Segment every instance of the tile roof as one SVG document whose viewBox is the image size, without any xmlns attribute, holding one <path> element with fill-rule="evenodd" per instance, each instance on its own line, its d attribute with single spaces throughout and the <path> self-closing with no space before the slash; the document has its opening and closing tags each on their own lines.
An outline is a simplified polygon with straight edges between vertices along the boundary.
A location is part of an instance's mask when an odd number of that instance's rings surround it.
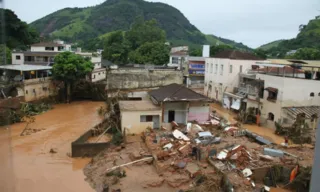
<svg viewBox="0 0 320 192">
<path fill-rule="evenodd" d="M 300 69 L 295 69 L 289 66 L 285 66 L 281 68 L 277 67 L 268 67 L 267 69 L 267 67 L 256 69 L 255 71 L 263 72 L 268 73 L 276 73 L 277 75 L 278 71 L 280 75 L 281 74 L 286 73 L 284 74 L 291 73 L 303 73 L 303 74 L 305 73 L 304 70 Z"/>
<path fill-rule="evenodd" d="M 151 96 L 158 102 L 164 102 L 169 101 L 167 102 L 174 101 L 212 101 L 209 98 L 190 89 L 185 87 L 186 86 L 175 84 L 176 83 L 168 85 L 155 90 L 150 91 L 149 94 Z"/>
<path fill-rule="evenodd" d="M 54 47 L 63 46 L 63 45 L 52 42 L 39 42 L 41 43 L 36 43 L 31 45 L 31 46 L 36 47 L 44 47 L 42 46 L 50 47 Z"/>
<path fill-rule="evenodd" d="M 235 60 L 264 60 L 251 53 L 238 51 L 236 50 L 226 50 L 219 52 L 213 57 L 216 58 L 227 58 Z"/>
<path fill-rule="evenodd" d="M 290 115 L 294 117 L 296 117 L 298 114 L 305 113 L 307 118 L 311 118 L 311 116 L 315 115 L 313 114 L 318 114 L 318 117 L 320 117 L 320 106 L 302 106 L 298 107 L 283 107 L 282 109 Z"/>
<path fill-rule="evenodd" d="M 141 101 L 119 101 L 119 107 L 121 111 L 160 111 L 161 109 L 160 107 L 155 105 L 149 100 L 143 100 Z"/>
</svg>

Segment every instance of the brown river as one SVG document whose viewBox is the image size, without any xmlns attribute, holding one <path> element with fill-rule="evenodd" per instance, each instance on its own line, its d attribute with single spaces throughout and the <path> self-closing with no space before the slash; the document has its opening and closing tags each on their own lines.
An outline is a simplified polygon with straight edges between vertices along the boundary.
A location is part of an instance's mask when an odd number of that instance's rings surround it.
<svg viewBox="0 0 320 192">
<path fill-rule="evenodd" d="M 44 130 L 21 137 L 20 134 L 27 123 L 20 123 L 4 127 L 0 127 L 0 191 L 7 192 L 55 192 L 59 191 L 78 192 L 87 192 L 94 191 L 84 179 L 82 168 L 88 163 L 90 159 L 73 159 L 68 156 L 71 152 L 71 142 L 78 138 L 83 132 L 100 122 L 100 118 L 97 113 L 97 109 L 105 103 L 102 102 L 80 101 L 82 102 L 74 102 L 70 104 L 59 104 L 54 106 L 54 109 L 35 117 L 35 123 L 28 125 L 33 129 L 42 129 Z M 57 153 L 53 154 L 49 152 L 51 148 L 56 149 Z"/>
</svg>

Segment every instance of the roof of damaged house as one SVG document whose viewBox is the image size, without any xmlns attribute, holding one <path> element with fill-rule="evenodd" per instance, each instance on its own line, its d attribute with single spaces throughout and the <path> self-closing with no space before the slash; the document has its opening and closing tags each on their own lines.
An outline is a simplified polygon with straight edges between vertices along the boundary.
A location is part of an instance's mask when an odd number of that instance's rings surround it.
<svg viewBox="0 0 320 192">
<path fill-rule="evenodd" d="M 310 118 L 314 115 L 317 114 L 319 118 L 320 114 L 320 106 L 300 106 L 298 107 L 284 107 L 282 108 L 285 112 L 294 117 L 295 117 L 299 114 L 304 113 L 306 116 L 306 118 Z"/>
<path fill-rule="evenodd" d="M 154 111 L 161 110 L 161 108 L 160 107 L 153 104 L 152 101 L 148 100 L 143 100 L 141 101 L 119 101 L 120 112 L 121 111 Z"/>
<path fill-rule="evenodd" d="M 300 69 L 296 69 L 289 66 L 286 66 L 282 67 L 270 67 L 266 68 L 268 67 L 260 68 L 253 71 L 255 71 L 267 73 L 277 73 L 281 74 L 286 73 L 284 74 L 293 73 L 299 74 L 297 73 L 303 73 L 304 75 L 304 70 Z"/>
<path fill-rule="evenodd" d="M 168 85 L 155 90 L 150 91 L 149 94 L 152 98 L 158 102 L 162 102 L 179 101 L 211 101 L 211 99 L 190 89 L 185 87 L 186 86 L 175 84 L 176 83 Z"/>
<path fill-rule="evenodd" d="M 251 53 L 238 51 L 236 50 L 225 50 L 220 52 L 218 52 L 215 56 L 214 54 L 214 58 L 226 58 L 236 60 L 264 60 Z"/>
</svg>

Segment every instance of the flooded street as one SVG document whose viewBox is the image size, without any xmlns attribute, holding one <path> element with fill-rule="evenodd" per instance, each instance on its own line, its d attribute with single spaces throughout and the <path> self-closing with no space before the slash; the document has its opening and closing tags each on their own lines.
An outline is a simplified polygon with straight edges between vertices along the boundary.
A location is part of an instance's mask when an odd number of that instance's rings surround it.
<svg viewBox="0 0 320 192">
<path fill-rule="evenodd" d="M 84 102 L 76 102 L 69 104 L 63 104 L 55 105 L 53 109 L 35 117 L 35 122 L 28 126 L 33 129 L 42 129 L 44 130 L 21 137 L 20 134 L 25 127 L 26 123 L 20 123 L 0 128 L 0 168 L 1 172 L 0 181 L 0 191 L 13 191 L 20 192 L 25 191 L 40 192 L 73 191 L 82 192 L 93 191 L 87 182 L 84 181 L 84 175 L 82 169 L 91 159 L 73 159 L 67 156 L 71 153 L 71 142 L 78 138 L 84 131 L 89 129 L 101 121 L 97 113 L 97 109 L 105 104 L 101 102 L 82 101 Z M 55 149 L 58 153 L 51 154 L 49 149 Z"/>
</svg>

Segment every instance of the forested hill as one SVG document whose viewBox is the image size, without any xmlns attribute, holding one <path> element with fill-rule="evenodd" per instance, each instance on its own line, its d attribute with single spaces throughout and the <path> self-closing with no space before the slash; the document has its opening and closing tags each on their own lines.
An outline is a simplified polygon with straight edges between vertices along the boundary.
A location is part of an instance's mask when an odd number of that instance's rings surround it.
<svg viewBox="0 0 320 192">
<path fill-rule="evenodd" d="M 285 57 L 287 52 L 291 50 L 296 50 L 306 48 L 308 48 L 308 50 L 312 50 L 316 51 L 317 49 L 320 53 L 320 15 L 318 16 L 317 16 L 313 19 L 309 21 L 307 25 L 303 25 L 297 26 L 297 29 L 299 29 L 299 33 L 298 34 L 295 38 L 288 40 L 284 40 L 280 42 L 277 46 L 273 47 L 272 47 L 268 50 L 269 54 L 273 57 L 281 57 L 279 58 Z M 307 57 L 305 58 L 312 59 L 320 59 L 320 58 L 316 57 Z"/>
<path fill-rule="evenodd" d="M 96 6 L 84 8 L 66 8 L 53 13 L 31 23 L 31 26 L 35 27 L 38 32 L 45 36 L 49 35 L 70 41 L 85 41 L 99 37 L 111 32 L 119 30 L 126 31 L 130 29 L 130 27 L 137 17 L 142 17 L 146 20 L 156 19 L 159 25 L 166 33 L 167 38 L 175 45 L 196 45 L 209 44 L 217 38 L 214 36 L 210 37 L 210 41 L 208 41 L 207 36 L 203 34 L 193 25 L 189 21 L 179 10 L 169 5 L 162 3 L 147 2 L 143 0 L 108 0 L 103 3 Z M 233 44 L 237 47 L 237 42 Z"/>
</svg>

